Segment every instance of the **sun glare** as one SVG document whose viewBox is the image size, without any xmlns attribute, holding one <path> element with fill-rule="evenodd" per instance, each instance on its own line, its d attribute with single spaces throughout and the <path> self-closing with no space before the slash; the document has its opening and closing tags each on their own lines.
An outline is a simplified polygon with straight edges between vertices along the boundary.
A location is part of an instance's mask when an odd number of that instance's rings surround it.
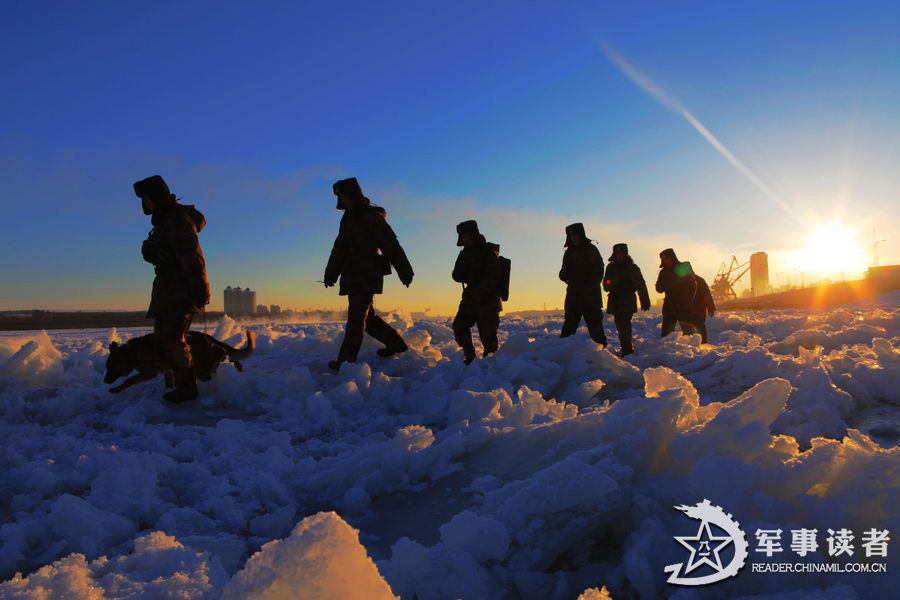
<svg viewBox="0 0 900 600">
<path fill-rule="evenodd" d="M 793 259 L 794 267 L 803 271 L 827 275 L 850 277 L 862 275 L 867 266 L 867 260 L 857 241 L 855 231 L 846 227 L 840 221 L 836 220 L 828 224 L 816 224 L 810 229 L 803 247 L 795 251 Z"/>
</svg>

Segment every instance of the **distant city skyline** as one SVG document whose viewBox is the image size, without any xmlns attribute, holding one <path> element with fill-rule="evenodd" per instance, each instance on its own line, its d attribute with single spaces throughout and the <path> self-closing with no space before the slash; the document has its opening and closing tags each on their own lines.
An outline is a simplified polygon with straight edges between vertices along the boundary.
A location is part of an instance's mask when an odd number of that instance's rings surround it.
<svg viewBox="0 0 900 600">
<path fill-rule="evenodd" d="M 861 277 L 877 249 L 880 265 L 900 263 L 900 103 L 900 5 L 891 2 L 749 3 L 452 3 L 377 3 L 229 5 L 204 1 L 141 8 L 121 3 L 4 4 L 0 59 L 9 91 L 0 98 L 0 154 L 3 158 L 0 236 L 0 309 L 146 309 L 153 273 L 139 249 L 151 226 L 130 186 L 137 179 L 160 173 L 184 203 L 196 205 L 209 222 L 200 235 L 213 294 L 208 310 L 223 311 L 222 289 L 238 281 L 284 307 L 341 310 L 346 301 L 319 283 L 339 222 L 330 185 L 337 178 L 356 175 L 370 199 L 384 207 L 417 275 L 409 289 L 390 276 L 376 306 L 451 315 L 460 298 L 452 280 L 456 223 L 473 217 L 513 264 L 508 312 L 563 304 L 564 286 L 558 279 L 565 225 L 581 221 L 607 259 L 614 243 L 627 242 L 652 291 L 660 249 L 672 247 L 711 283 L 721 262 L 767 252 L 770 284 Z"/>
</svg>

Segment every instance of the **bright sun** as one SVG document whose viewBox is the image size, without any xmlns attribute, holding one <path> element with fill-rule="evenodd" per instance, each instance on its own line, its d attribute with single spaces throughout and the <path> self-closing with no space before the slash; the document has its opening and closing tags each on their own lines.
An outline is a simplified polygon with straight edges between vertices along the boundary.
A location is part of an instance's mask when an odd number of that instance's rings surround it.
<svg viewBox="0 0 900 600">
<path fill-rule="evenodd" d="M 806 272 L 835 275 L 843 275 L 848 278 L 862 274 L 866 270 L 867 261 L 856 239 L 856 232 L 846 227 L 837 219 L 828 224 L 816 224 L 810 230 L 803 247 L 795 252 L 793 258 L 794 267 Z"/>
</svg>

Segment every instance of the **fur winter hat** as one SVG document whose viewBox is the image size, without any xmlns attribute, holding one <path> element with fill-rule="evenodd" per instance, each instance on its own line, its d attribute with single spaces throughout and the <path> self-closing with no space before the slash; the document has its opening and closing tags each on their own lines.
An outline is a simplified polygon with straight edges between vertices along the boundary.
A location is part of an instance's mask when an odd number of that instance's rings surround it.
<svg viewBox="0 0 900 600">
<path fill-rule="evenodd" d="M 469 235 L 474 240 L 480 236 L 480 234 L 476 220 L 468 220 L 458 224 L 456 228 L 458 235 L 457 246 L 463 246 L 462 237 L 463 233 Z"/>
<path fill-rule="evenodd" d="M 672 259 L 673 263 L 677 265 L 680 262 L 677 257 L 674 250 L 671 248 L 667 248 L 660 252 L 659 256 L 661 260 L 660 264 L 660 268 L 664 267 L 663 261 L 664 257 L 668 256 Z"/>
<path fill-rule="evenodd" d="M 133 185 L 136 196 L 140 198 L 147 197 L 156 201 L 169 200 L 172 196 L 168 187 L 163 178 L 159 175 L 154 175 L 136 182 Z"/>
<path fill-rule="evenodd" d="M 359 198 L 364 198 L 362 190 L 360 185 L 355 177 L 351 177 L 337 181 L 333 185 L 333 192 L 338 198 L 336 208 L 339 209 L 346 209 L 347 207 L 343 205 L 340 196 L 342 195 Z"/>
<path fill-rule="evenodd" d="M 582 223 L 574 223 L 569 225 L 565 229 L 566 237 L 566 241 L 564 245 L 566 248 L 568 245 L 568 235 L 576 235 L 581 237 L 584 241 L 591 242 L 590 238 L 587 238 L 584 227 Z"/>
</svg>

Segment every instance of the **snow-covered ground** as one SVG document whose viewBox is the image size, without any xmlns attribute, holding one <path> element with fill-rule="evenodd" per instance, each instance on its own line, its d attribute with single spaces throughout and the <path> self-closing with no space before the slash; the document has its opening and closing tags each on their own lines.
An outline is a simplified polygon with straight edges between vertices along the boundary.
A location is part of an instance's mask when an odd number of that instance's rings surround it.
<svg viewBox="0 0 900 600">
<path fill-rule="evenodd" d="M 817 528 L 822 546 L 828 528 L 887 529 L 900 539 L 900 298 L 895 294 L 878 303 L 814 313 L 792 310 L 724 313 L 709 321 L 712 345 L 700 345 L 698 336 L 658 338 L 659 316 L 641 314 L 635 318 L 636 354 L 625 360 L 595 346 L 582 328 L 577 337 L 558 339 L 559 320 L 503 320 L 499 354 L 465 368 L 446 321 L 417 322 L 395 312 L 388 319 L 402 329 L 412 351 L 383 361 L 368 340 L 358 363 L 333 374 L 327 368 L 342 334 L 341 325 L 254 325 L 259 347 L 242 372 L 223 364 L 195 406 L 171 408 L 161 404 L 162 377 L 112 396 L 101 383 L 108 342 L 145 332 L 103 330 L 0 335 L 0 582 L 0 597 L 185 597 L 496 598 L 602 598 L 640 597 L 729 598 L 752 594 L 799 598 L 820 589 L 837 598 L 890 597 L 900 588 L 900 540 L 889 546 L 887 574 L 778 574 L 741 571 L 738 576 L 701 588 L 671 586 L 662 567 L 685 560 L 687 553 L 672 537 L 693 532 L 697 525 L 673 507 L 708 499 L 733 515 L 747 534 L 753 556 L 756 529 Z M 229 320 L 218 324 L 215 336 L 240 346 L 241 326 Z M 606 331 L 617 348 L 611 318 Z"/>
</svg>

